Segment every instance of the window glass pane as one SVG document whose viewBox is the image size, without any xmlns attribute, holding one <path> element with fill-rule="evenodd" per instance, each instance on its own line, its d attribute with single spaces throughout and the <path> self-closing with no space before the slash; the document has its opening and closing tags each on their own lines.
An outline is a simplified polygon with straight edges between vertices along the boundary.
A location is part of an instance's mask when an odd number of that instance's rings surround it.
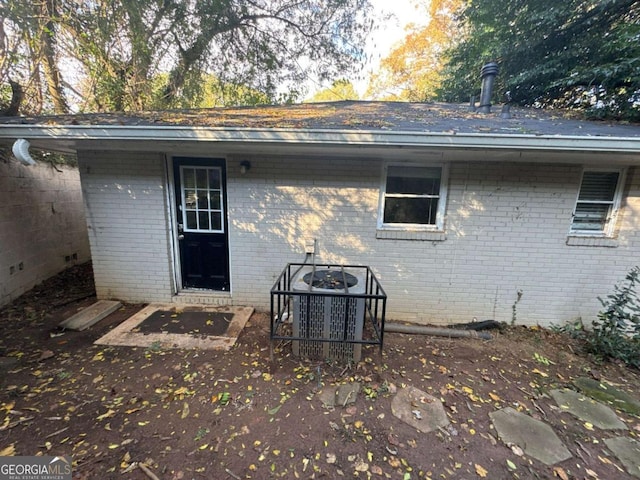
<svg viewBox="0 0 640 480">
<path fill-rule="evenodd" d="M 384 223 L 426 224 L 435 224 L 438 204 L 438 198 L 399 198 L 387 197 L 385 201 L 384 216 Z"/>
<path fill-rule="evenodd" d="M 201 168 L 196 170 L 196 180 L 197 188 L 207 189 L 208 187 L 207 176 L 207 169 L 206 169 Z"/>
<path fill-rule="evenodd" d="M 214 189 L 220 189 L 221 185 L 221 180 L 220 169 L 215 168 L 217 169 L 211 169 L 208 171 L 209 175 L 209 188 Z"/>
<path fill-rule="evenodd" d="M 619 172 L 584 172 L 582 183 L 580 189 L 579 200 L 598 201 L 613 201 L 619 176 Z"/>
<path fill-rule="evenodd" d="M 184 168 L 183 171 L 183 178 L 184 188 L 195 188 L 195 173 L 194 169 L 190 168 Z"/>
<path fill-rule="evenodd" d="M 198 209 L 202 210 L 206 210 L 208 207 L 208 198 L 207 191 L 199 190 L 197 192 L 197 205 Z"/>
<path fill-rule="evenodd" d="M 218 231 L 222 230 L 221 213 L 211 213 L 211 229 L 214 230 L 218 230 Z"/>
<path fill-rule="evenodd" d="M 209 225 L 209 216 L 208 212 L 198 212 L 199 222 L 199 229 L 202 230 L 209 230 L 210 226 Z"/>
<path fill-rule="evenodd" d="M 186 228 L 189 229 L 197 229 L 196 212 L 192 211 L 188 211 L 187 213 L 186 211 Z"/>
<path fill-rule="evenodd" d="M 397 167 L 389 166 L 387 174 L 387 178 L 386 193 L 391 194 L 395 193 L 425 195 L 438 195 L 440 188 L 441 169 L 439 167 L 433 168 L 409 167 Z"/>
<path fill-rule="evenodd" d="M 219 210 L 221 209 L 221 205 L 220 192 L 215 191 L 210 193 L 210 209 L 213 210 Z"/>
<path fill-rule="evenodd" d="M 574 230 L 603 231 L 605 230 L 611 207 L 607 204 L 578 203 L 576 209 L 573 221 L 572 228 Z"/>
<path fill-rule="evenodd" d="M 196 205 L 197 195 L 196 197 L 196 192 L 193 190 L 185 190 L 185 207 L 188 209 L 194 209 Z"/>
</svg>

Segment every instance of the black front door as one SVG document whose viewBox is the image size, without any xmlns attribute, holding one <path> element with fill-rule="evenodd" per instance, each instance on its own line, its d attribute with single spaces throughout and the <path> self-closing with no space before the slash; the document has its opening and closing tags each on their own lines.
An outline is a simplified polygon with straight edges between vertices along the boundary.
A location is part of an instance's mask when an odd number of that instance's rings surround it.
<svg viewBox="0 0 640 480">
<path fill-rule="evenodd" d="M 197 288 L 224 291 L 228 291 L 230 287 L 229 277 L 228 240 L 226 209 L 226 176 L 224 159 L 212 159 L 177 157 L 174 160 L 174 175 L 176 190 L 178 239 L 183 288 Z"/>
</svg>

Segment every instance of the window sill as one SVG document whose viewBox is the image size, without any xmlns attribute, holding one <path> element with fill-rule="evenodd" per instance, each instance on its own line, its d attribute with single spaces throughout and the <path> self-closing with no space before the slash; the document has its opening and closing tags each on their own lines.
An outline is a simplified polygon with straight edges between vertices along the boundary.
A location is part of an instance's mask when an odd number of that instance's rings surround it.
<svg viewBox="0 0 640 480">
<path fill-rule="evenodd" d="M 599 236 L 573 235 L 569 235 L 567 238 L 566 245 L 571 246 L 603 247 L 613 248 L 618 247 L 618 239 L 613 237 Z"/>
<path fill-rule="evenodd" d="M 446 233 L 443 231 L 438 231 L 434 230 L 430 231 L 408 230 L 382 229 L 377 229 L 376 234 L 377 239 L 403 240 L 426 241 L 446 241 Z"/>
</svg>

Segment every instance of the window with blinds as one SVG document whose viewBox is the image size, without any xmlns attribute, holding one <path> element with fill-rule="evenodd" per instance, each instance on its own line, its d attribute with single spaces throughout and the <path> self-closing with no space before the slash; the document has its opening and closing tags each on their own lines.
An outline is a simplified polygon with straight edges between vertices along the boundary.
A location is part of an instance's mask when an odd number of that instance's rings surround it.
<svg viewBox="0 0 640 480">
<path fill-rule="evenodd" d="M 592 235 L 612 235 L 614 226 L 616 213 L 619 207 L 621 182 L 623 171 L 619 170 L 606 171 L 602 170 L 584 170 L 574 213 L 571 229 L 572 233 Z"/>
</svg>

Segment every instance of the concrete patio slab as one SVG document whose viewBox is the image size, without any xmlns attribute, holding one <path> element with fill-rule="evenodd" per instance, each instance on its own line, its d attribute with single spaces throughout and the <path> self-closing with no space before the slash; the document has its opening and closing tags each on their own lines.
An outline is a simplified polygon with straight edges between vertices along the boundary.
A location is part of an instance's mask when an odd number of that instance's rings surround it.
<svg viewBox="0 0 640 480">
<path fill-rule="evenodd" d="M 450 422 L 447 416 L 441 401 L 425 392 L 410 386 L 405 388 L 400 389 L 392 401 L 391 408 L 394 416 L 423 433 L 428 433 L 441 428 L 448 426 Z"/>
<path fill-rule="evenodd" d="M 117 310 L 122 306 L 121 302 L 108 300 L 100 300 L 60 323 L 58 327 L 70 330 L 82 331 L 87 329 Z"/>
<path fill-rule="evenodd" d="M 627 470 L 630 475 L 640 478 L 640 443 L 632 439 L 625 437 L 616 437 L 603 440 L 605 443 L 615 456 L 620 460 Z"/>
<path fill-rule="evenodd" d="M 589 423 L 598 428 L 605 430 L 627 430 L 626 424 L 622 422 L 612 409 L 590 398 L 569 389 L 557 389 L 550 391 L 550 394 L 561 409 L 573 415 L 583 421 Z"/>
<path fill-rule="evenodd" d="M 640 401 L 628 394 L 603 381 L 598 381 L 590 378 L 580 377 L 573 382 L 576 387 L 584 394 L 596 400 L 607 403 L 614 408 L 635 415 L 640 416 Z"/>
<path fill-rule="evenodd" d="M 229 350 L 235 343 L 239 334 L 254 311 L 252 307 L 217 306 L 176 304 L 151 304 L 138 312 L 95 342 L 98 345 L 108 345 L 146 347 L 194 349 L 211 350 Z M 154 333 L 146 333 L 139 331 L 139 325 L 157 311 L 161 311 L 178 314 L 183 310 L 187 310 L 217 313 L 223 312 L 229 315 L 231 319 L 223 335 L 218 336 L 188 333 L 170 333 L 166 332 Z"/>
<path fill-rule="evenodd" d="M 518 412 L 511 407 L 507 407 L 489 414 L 502 442 L 508 445 L 514 444 L 522 448 L 525 454 L 538 460 L 547 465 L 552 465 L 571 458 L 571 454 L 550 426 L 527 415 Z"/>
</svg>

